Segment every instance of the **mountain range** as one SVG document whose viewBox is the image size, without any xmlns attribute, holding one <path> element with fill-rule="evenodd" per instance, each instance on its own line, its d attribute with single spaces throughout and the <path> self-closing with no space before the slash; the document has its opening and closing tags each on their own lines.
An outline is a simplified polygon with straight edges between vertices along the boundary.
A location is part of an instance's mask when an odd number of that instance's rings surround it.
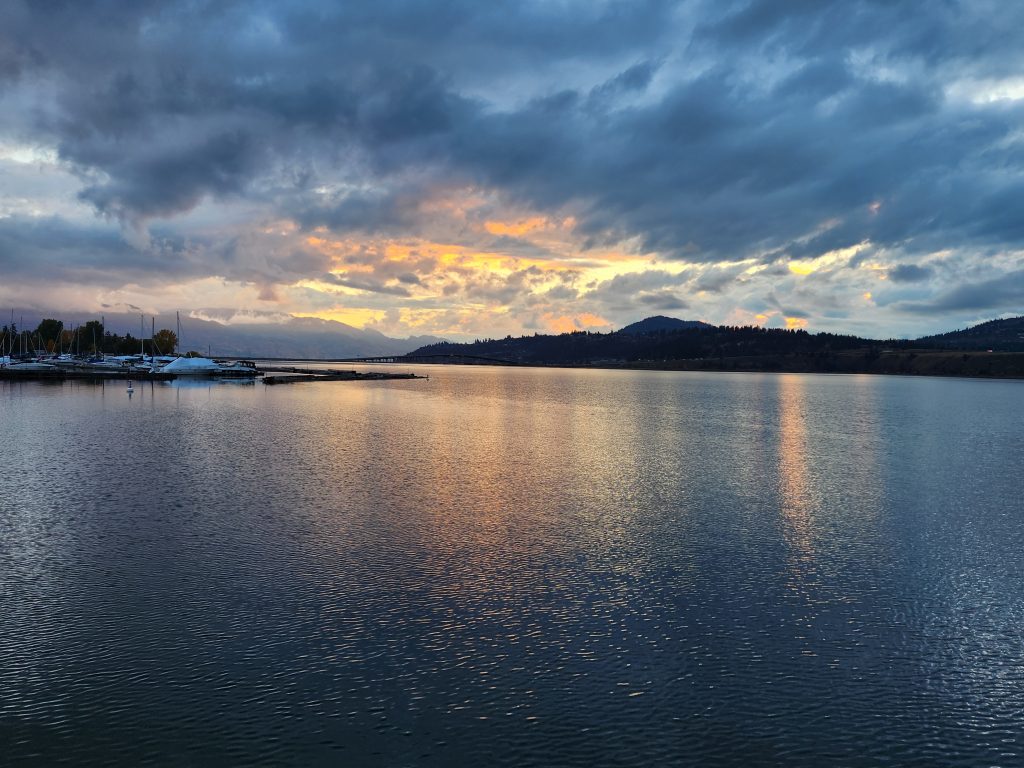
<svg viewBox="0 0 1024 768">
<path fill-rule="evenodd" d="M 917 341 L 923 346 L 967 350 L 987 350 L 1009 352 L 1024 352 L 1024 316 L 1012 318 L 988 321 L 966 329 L 921 338 Z"/>
<path fill-rule="evenodd" d="M 415 336 L 403 339 L 389 337 L 375 330 L 359 329 L 337 321 L 297 317 L 274 318 L 252 317 L 243 322 L 228 323 L 181 315 L 179 352 L 194 351 L 219 357 L 233 357 L 323 359 L 399 355 L 441 339 L 433 336 Z M 101 316 L 105 327 L 110 332 L 148 338 L 152 328 L 176 330 L 179 324 L 175 315 L 156 315 L 154 324 L 149 315 L 109 312 Z M 37 313 L 16 314 L 15 319 L 18 327 L 34 329 L 44 317 Z M 86 315 L 74 325 L 101 317 L 100 313 Z M 70 319 L 64 319 L 65 327 L 71 329 Z"/>
<path fill-rule="evenodd" d="M 455 354 L 483 356 L 524 363 L 557 364 L 601 363 L 610 361 L 669 360 L 780 354 L 817 354 L 857 349 L 920 349 L 1013 352 L 1024 352 L 1024 316 L 990 321 L 965 329 L 911 340 L 876 340 L 847 335 L 749 327 L 714 326 L 699 320 L 684 320 L 659 315 L 643 319 L 610 333 L 575 332 L 556 335 L 542 334 L 457 344 L 431 335 L 393 338 L 371 329 L 360 329 L 337 321 L 295 317 L 245 317 L 243 322 L 221 322 L 211 318 L 182 317 L 179 350 L 228 357 L 336 359 L 354 357 Z M 153 323 L 148 315 L 143 321 L 137 313 L 107 313 L 103 318 L 108 331 L 148 337 Z M 43 315 L 14 313 L 19 327 L 36 328 Z M 177 329 L 177 317 L 166 314 L 155 318 L 155 328 Z M 92 314 L 82 320 L 100 319 Z"/>
<path fill-rule="evenodd" d="M 541 335 L 480 340 L 466 345 L 440 342 L 424 346 L 411 354 L 417 357 L 457 356 L 467 363 L 479 358 L 525 365 L 562 365 L 644 367 L 694 370 L 720 370 L 873 373 L 1016 377 L 1024 376 L 1024 317 L 993 321 L 971 329 L 918 340 L 876 340 L 847 335 L 755 327 L 712 326 L 696 321 L 682 321 L 657 316 L 612 333 L 575 332 L 557 335 Z"/>
</svg>

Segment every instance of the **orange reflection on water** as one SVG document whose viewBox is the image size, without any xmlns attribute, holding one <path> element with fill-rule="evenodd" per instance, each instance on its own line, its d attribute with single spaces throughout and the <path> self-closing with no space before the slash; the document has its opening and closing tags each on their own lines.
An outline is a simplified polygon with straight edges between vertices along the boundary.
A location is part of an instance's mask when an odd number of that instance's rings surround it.
<svg viewBox="0 0 1024 768">
<path fill-rule="evenodd" d="M 814 492 L 808 471 L 811 460 L 809 453 L 806 417 L 807 403 L 804 377 L 799 375 L 784 375 L 779 378 L 779 441 L 778 452 L 781 506 L 785 537 L 791 553 L 791 586 L 800 592 L 807 581 L 816 559 L 815 543 L 818 533 L 818 529 L 813 502 Z"/>
</svg>

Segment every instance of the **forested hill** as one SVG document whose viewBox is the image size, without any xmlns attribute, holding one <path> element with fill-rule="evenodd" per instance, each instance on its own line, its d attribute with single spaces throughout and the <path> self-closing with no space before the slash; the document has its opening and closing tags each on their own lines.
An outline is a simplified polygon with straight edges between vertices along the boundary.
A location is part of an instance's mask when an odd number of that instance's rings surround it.
<svg viewBox="0 0 1024 768">
<path fill-rule="evenodd" d="M 967 329 L 922 338 L 917 341 L 922 346 L 967 350 L 991 350 L 1001 352 L 1024 352 L 1024 316 L 985 322 Z"/>
<path fill-rule="evenodd" d="M 702 321 L 688 321 L 659 315 L 646 318 L 621 328 L 619 333 L 628 334 L 646 334 L 654 332 L 680 330 L 696 328 L 711 328 L 715 327 Z"/>
<path fill-rule="evenodd" d="M 810 334 L 802 330 L 768 329 L 757 327 L 702 326 L 697 327 L 641 333 L 614 332 L 600 333 L 581 331 L 557 335 L 540 335 L 480 340 L 465 344 L 443 342 L 418 348 L 412 355 L 464 355 L 485 357 L 530 364 L 586 364 L 652 362 L 708 358 L 730 358 L 760 356 L 828 354 L 858 349 L 908 348 L 914 343 L 906 341 L 879 341 L 828 333 Z"/>
</svg>

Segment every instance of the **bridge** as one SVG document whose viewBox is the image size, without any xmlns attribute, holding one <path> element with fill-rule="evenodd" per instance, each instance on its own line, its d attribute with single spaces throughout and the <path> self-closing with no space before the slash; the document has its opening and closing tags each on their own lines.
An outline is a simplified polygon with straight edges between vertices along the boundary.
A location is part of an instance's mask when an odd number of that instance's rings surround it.
<svg viewBox="0 0 1024 768">
<path fill-rule="evenodd" d="M 409 354 L 405 355 L 334 359 L 329 362 L 348 363 L 390 363 L 394 364 L 415 363 L 453 364 L 470 365 L 495 365 L 512 366 L 521 365 L 517 361 L 513 361 L 476 355 L 454 354 Z"/>
</svg>

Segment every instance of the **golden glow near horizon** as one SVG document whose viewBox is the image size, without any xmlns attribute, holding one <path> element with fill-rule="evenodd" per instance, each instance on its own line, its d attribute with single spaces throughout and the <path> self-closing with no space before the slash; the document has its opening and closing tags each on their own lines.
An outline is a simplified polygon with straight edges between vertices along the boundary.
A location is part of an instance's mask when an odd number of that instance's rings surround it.
<svg viewBox="0 0 1024 768">
<path fill-rule="evenodd" d="M 327 310 L 321 310 L 314 313 L 294 313 L 293 317 L 336 321 L 355 327 L 362 328 L 374 322 L 381 320 L 386 315 L 386 310 L 375 310 L 363 308 L 338 308 Z"/>
<path fill-rule="evenodd" d="M 463 198 L 451 193 L 421 204 L 419 209 L 459 223 L 461 243 L 436 237 L 370 238 L 336 236 L 322 227 L 302 237 L 302 245 L 329 262 L 321 275 L 299 278 L 284 289 L 297 304 L 300 294 L 317 306 L 303 308 L 295 315 L 340 321 L 350 325 L 377 327 L 385 332 L 400 326 L 410 332 L 472 334 L 516 332 L 517 314 L 532 316 L 532 327 L 549 333 L 586 329 L 610 330 L 614 324 L 582 297 L 597 286 L 620 276 L 639 275 L 653 269 L 676 276 L 693 267 L 677 262 L 657 261 L 652 255 L 619 248 L 591 248 L 582 252 L 574 234 L 576 220 L 572 216 L 518 215 L 493 215 L 493 205 L 477 194 Z M 275 224 L 272 230 L 284 234 L 288 228 Z M 488 209 L 492 215 L 477 216 L 477 209 Z"/>
<path fill-rule="evenodd" d="M 556 316 L 549 314 L 545 316 L 549 327 L 554 333 L 562 333 L 599 328 L 606 329 L 612 325 L 609 321 L 597 315 L 590 313 L 582 313 L 572 317 L 566 315 Z"/>
<path fill-rule="evenodd" d="M 548 218 L 540 216 L 535 216 L 523 220 L 512 222 L 493 221 L 489 220 L 485 222 L 484 226 L 487 232 L 497 235 L 504 235 L 520 237 L 543 227 L 548 226 Z"/>
<path fill-rule="evenodd" d="M 872 244 L 866 241 L 809 258 L 786 260 L 753 257 L 722 262 L 693 261 L 645 251 L 640 239 L 594 244 L 579 234 L 574 216 L 505 209 L 479 190 L 448 191 L 418 203 L 416 212 L 427 213 L 418 236 L 393 237 L 336 232 L 324 225 L 308 231 L 289 219 L 271 219 L 238 239 L 242 247 L 266 255 L 260 270 L 268 277 L 244 282 L 215 277 L 164 287 L 170 306 L 210 307 L 210 318 L 226 323 L 285 322 L 287 317 L 316 318 L 399 336 L 425 334 L 464 338 L 589 330 L 607 331 L 652 314 L 666 314 L 724 324 L 811 329 L 811 314 L 779 308 L 779 299 L 800 310 L 810 309 L 801 298 L 786 299 L 803 280 L 830 279 Z M 847 273 L 856 280 L 853 296 L 874 306 L 867 281 L 885 280 L 893 260 L 881 252 L 875 261 L 861 263 Z M 102 298 L 106 304 L 152 308 L 143 286 L 128 286 Z M 808 237 L 840 225 L 839 220 L 822 222 Z"/>
<path fill-rule="evenodd" d="M 788 261 L 788 268 L 791 273 L 802 276 L 810 275 L 818 271 L 846 265 L 854 256 L 870 247 L 870 241 L 865 241 L 852 246 L 831 251 L 812 259 L 801 259 Z"/>
</svg>

